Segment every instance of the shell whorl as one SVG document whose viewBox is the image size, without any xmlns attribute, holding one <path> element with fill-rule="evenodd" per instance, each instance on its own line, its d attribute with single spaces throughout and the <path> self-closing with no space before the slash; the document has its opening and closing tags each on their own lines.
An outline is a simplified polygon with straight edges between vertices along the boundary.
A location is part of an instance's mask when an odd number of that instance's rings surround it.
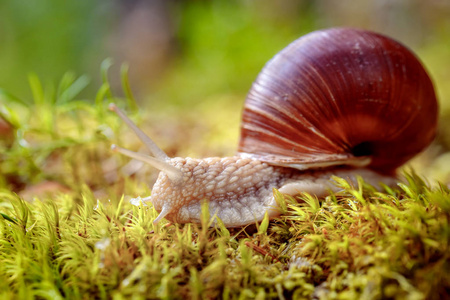
<svg viewBox="0 0 450 300">
<path fill-rule="evenodd" d="M 350 164 L 364 164 L 363 158 L 370 158 L 369 168 L 385 173 L 391 173 L 398 167 L 428 146 L 435 136 L 437 119 L 437 103 L 433 85 L 423 66 L 411 51 L 399 43 L 387 37 L 368 31 L 345 28 L 333 28 L 308 34 L 293 42 L 268 62 L 254 83 L 247 97 L 243 112 L 239 153 L 271 163 L 284 165 L 297 164 L 305 165 Z"/>
</svg>

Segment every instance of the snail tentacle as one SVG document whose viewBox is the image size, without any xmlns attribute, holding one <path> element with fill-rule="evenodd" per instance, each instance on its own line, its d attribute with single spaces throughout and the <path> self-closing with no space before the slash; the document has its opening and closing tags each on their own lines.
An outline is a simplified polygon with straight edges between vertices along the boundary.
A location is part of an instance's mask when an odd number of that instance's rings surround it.
<svg viewBox="0 0 450 300">
<path fill-rule="evenodd" d="M 174 183 L 178 183 L 182 181 L 183 175 L 182 171 L 173 166 L 166 162 L 156 158 L 146 155 L 125 149 L 113 144 L 111 147 L 112 151 L 118 152 L 129 157 L 133 158 L 151 165 L 161 171 L 165 172 L 170 179 Z"/>
<path fill-rule="evenodd" d="M 170 213 L 171 213 L 173 209 L 172 208 L 170 205 L 166 204 L 167 205 L 164 205 L 161 211 L 157 217 L 153 222 L 153 224 L 157 224 L 158 223 L 166 216 Z"/>
<path fill-rule="evenodd" d="M 135 133 L 138 137 L 144 144 L 151 153 L 158 159 L 162 161 L 170 159 L 166 153 L 161 149 L 160 149 L 154 141 L 140 129 L 117 107 L 114 103 L 110 103 L 109 108 L 109 109 L 117 114 Z"/>
</svg>

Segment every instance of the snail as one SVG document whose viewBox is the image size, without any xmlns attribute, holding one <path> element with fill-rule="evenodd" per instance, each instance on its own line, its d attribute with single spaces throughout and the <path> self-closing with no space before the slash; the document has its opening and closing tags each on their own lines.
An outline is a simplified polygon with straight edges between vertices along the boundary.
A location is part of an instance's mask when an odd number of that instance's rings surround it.
<svg viewBox="0 0 450 300">
<path fill-rule="evenodd" d="M 161 171 L 149 197 L 142 200 L 151 201 L 158 214 L 155 223 L 163 218 L 176 223 L 200 222 L 202 201 L 208 201 L 210 214 L 219 217 L 227 227 L 237 227 L 261 221 L 266 214 L 272 219 L 280 214 L 273 192 L 274 187 L 284 194 L 294 195 L 305 192 L 321 197 L 338 188 L 330 180 L 332 174 L 355 182 L 358 175 L 367 182 L 378 187 L 380 182 L 391 186 L 396 180 L 395 170 L 429 145 L 436 134 L 438 107 L 433 85 L 423 66 L 411 51 L 391 38 L 369 31 L 347 28 L 331 28 L 310 33 L 296 40 L 273 57 L 265 66 L 253 84 L 246 99 L 242 114 L 241 135 L 237 153 L 234 157 L 190 158 L 168 157 L 154 142 L 132 123 L 116 105 L 111 104 L 110 109 L 116 112 L 138 136 L 151 152 L 152 156 L 143 155 L 112 145 L 115 151 L 148 163 Z"/>
</svg>

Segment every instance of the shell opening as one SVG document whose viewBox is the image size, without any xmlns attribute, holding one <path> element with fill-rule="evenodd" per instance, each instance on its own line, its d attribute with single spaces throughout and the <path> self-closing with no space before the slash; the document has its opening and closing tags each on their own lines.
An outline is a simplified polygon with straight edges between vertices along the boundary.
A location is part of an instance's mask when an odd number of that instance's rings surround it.
<svg viewBox="0 0 450 300">
<path fill-rule="evenodd" d="M 372 143 L 368 142 L 363 142 L 359 144 L 358 144 L 351 149 L 351 153 L 356 157 L 367 156 L 371 156 L 373 153 L 373 147 Z"/>
</svg>

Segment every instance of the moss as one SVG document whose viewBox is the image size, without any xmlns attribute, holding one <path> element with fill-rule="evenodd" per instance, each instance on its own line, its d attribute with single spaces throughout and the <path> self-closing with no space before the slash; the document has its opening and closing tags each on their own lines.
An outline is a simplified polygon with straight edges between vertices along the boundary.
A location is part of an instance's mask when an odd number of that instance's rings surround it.
<svg viewBox="0 0 450 300">
<path fill-rule="evenodd" d="M 76 92 L 77 79 L 65 77 L 63 86 L 73 93 L 60 91 L 61 97 L 50 98 L 36 77 L 32 79 L 35 98 L 28 102 L 9 97 L 1 110 L 5 119 L 15 127 L 15 140 L 0 144 L 0 267 L 0 298 L 43 299 L 156 299 L 312 299 L 441 299 L 450 293 L 449 257 L 450 223 L 450 191 L 443 185 L 431 188 L 412 172 L 407 173 L 407 183 L 378 192 L 360 180 L 358 186 L 353 187 L 339 177 L 334 179 L 343 191 L 321 199 L 305 194 L 295 199 L 275 193 L 284 214 L 279 218 L 239 229 L 228 229 L 219 223 L 214 229 L 209 227 L 208 213 L 204 208 L 202 224 L 176 225 L 163 221 L 156 226 L 152 223 L 157 214 L 152 206 L 134 206 L 122 194 L 143 195 L 150 193 L 142 178 L 145 174 L 131 171 L 131 176 L 120 171 L 122 157 L 113 157 L 108 148 L 111 140 L 121 138 L 119 121 L 105 112 L 111 97 L 105 74 L 105 82 L 92 105 L 68 97 Z M 30 187 L 45 180 L 58 183 L 44 193 Z M 53 113 L 44 115 L 44 119 L 34 120 L 32 111 L 50 107 Z M 125 99 L 111 99 L 120 103 Z M 134 107 L 132 99 L 128 105 Z"/>
<path fill-rule="evenodd" d="M 297 298 L 356 299 L 364 297 L 375 299 L 439 299 L 449 292 L 450 193 L 445 187 L 430 189 L 411 177 L 411 184 L 402 186 L 403 190 L 393 195 L 360 188 L 355 189 L 344 186 L 345 190 L 320 201 L 308 195 L 301 196 L 298 202 L 291 199 L 278 199 L 285 202 L 287 211 L 281 218 L 255 228 L 230 231 L 223 227 L 209 228 L 205 218 L 204 224 L 175 225 L 163 222 L 155 227 L 151 221 L 157 216 L 152 207 L 134 206 L 124 200 L 101 203 L 92 195 L 85 195 L 81 204 L 64 195 L 28 204 L 12 193 L 5 191 L 1 192 L 2 206 L 0 251 L 1 259 L 0 272 L 3 295 L 45 298 L 147 298 L 219 298 Z"/>
</svg>

